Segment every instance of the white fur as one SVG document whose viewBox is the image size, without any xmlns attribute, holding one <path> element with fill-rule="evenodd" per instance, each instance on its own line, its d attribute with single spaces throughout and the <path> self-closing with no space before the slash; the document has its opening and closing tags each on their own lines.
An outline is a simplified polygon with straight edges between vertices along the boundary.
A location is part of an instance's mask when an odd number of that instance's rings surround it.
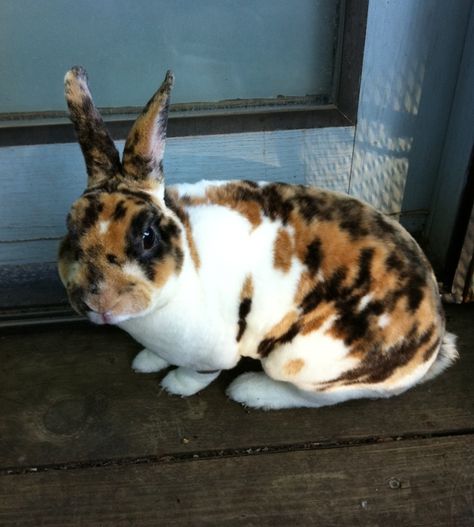
<svg viewBox="0 0 474 527">
<path fill-rule="evenodd" d="M 383 329 L 384 328 L 390 323 L 390 319 L 391 320 L 389 315 L 385 313 L 384 313 L 379 317 L 378 322 L 378 326 Z"/>
<path fill-rule="evenodd" d="M 228 181 L 222 180 L 215 180 L 211 181 L 207 180 L 202 180 L 195 183 L 180 183 L 173 186 L 178 191 L 180 195 L 191 195 L 194 197 L 201 198 L 205 197 L 206 190 L 211 186 L 221 186 L 228 183 Z"/>
<path fill-rule="evenodd" d="M 197 372 L 192 369 L 180 367 L 173 370 L 166 375 L 161 382 L 161 385 L 165 390 L 174 395 L 187 396 L 193 395 L 207 386 L 214 380 L 217 378 L 220 372 L 203 373 Z"/>
<path fill-rule="evenodd" d="M 168 367 L 170 365 L 155 353 L 147 349 L 143 349 L 142 351 L 137 354 L 132 363 L 132 368 L 135 372 L 142 373 L 149 373 L 158 372 Z"/>
<path fill-rule="evenodd" d="M 326 393 L 322 392 L 317 393 L 304 391 L 289 382 L 278 381 L 272 379 L 262 372 L 248 372 L 237 377 L 228 387 L 227 394 L 231 399 L 248 407 L 264 409 L 264 410 L 301 407 L 316 408 L 335 404 L 357 398 L 370 398 L 389 397 L 395 393 L 371 388 L 348 388 L 342 387 L 335 391 Z"/>
<path fill-rule="evenodd" d="M 456 344 L 457 336 L 446 331 L 441 346 L 435 361 L 434 361 L 424 377 L 420 380 L 423 382 L 430 380 L 439 375 L 455 361 L 459 358 L 459 354 L 456 348 Z"/>
<path fill-rule="evenodd" d="M 110 221 L 100 221 L 99 224 L 99 231 L 102 235 L 106 234 L 110 225 Z"/>
<path fill-rule="evenodd" d="M 373 298 L 373 295 L 370 293 L 368 293 L 361 298 L 359 303 L 358 308 L 359 311 L 363 311 L 367 306 Z"/>
</svg>

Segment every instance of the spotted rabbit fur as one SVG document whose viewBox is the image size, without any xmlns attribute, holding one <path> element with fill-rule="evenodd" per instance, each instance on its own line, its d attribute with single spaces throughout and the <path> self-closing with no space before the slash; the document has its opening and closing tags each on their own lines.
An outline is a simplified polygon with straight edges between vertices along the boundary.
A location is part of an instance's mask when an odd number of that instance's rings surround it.
<svg viewBox="0 0 474 527">
<path fill-rule="evenodd" d="M 399 224 L 352 197 L 302 185 L 245 181 L 207 181 L 164 188 L 163 160 L 169 101 L 173 78 L 171 72 L 135 122 L 127 138 L 122 161 L 91 98 L 84 69 L 75 66 L 65 76 L 65 91 L 70 113 L 86 163 L 89 185 L 73 205 L 67 219 L 68 232 L 60 245 L 59 272 L 74 309 L 96 323 L 112 323 L 124 329 L 146 348 L 136 356 L 132 366 L 138 372 L 154 372 L 174 365 L 161 382 L 169 393 L 189 396 L 206 387 L 224 369 L 233 368 L 243 356 L 260 360 L 264 372 L 245 373 L 236 378 L 226 391 L 231 399 L 253 408 L 319 407 L 361 397 L 385 397 L 397 394 L 443 371 L 457 356 L 453 335 L 447 334 L 435 277 L 419 246 Z"/>
</svg>

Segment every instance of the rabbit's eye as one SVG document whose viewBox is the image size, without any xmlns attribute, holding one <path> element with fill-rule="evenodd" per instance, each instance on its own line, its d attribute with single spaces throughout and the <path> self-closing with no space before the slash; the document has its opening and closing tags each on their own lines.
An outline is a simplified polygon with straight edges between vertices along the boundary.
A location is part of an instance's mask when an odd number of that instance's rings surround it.
<svg viewBox="0 0 474 527">
<path fill-rule="evenodd" d="M 142 243 L 143 249 L 147 251 L 153 248 L 154 244 L 155 246 L 156 236 L 154 230 L 150 227 L 143 232 L 142 237 Z"/>
</svg>

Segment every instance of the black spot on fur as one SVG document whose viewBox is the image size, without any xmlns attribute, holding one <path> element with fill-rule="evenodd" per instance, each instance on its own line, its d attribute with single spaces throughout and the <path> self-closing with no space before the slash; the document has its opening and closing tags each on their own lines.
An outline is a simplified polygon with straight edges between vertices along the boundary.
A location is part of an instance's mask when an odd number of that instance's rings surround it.
<svg viewBox="0 0 474 527">
<path fill-rule="evenodd" d="M 120 200 L 117 204 L 114 211 L 112 216 L 113 220 L 119 220 L 123 218 L 126 215 L 127 209 L 124 205 L 125 201 L 124 200 Z"/>
<path fill-rule="evenodd" d="M 241 302 L 239 308 L 238 331 L 237 337 L 236 339 L 238 343 L 241 339 L 247 326 L 246 318 L 250 312 L 252 302 L 251 298 L 244 298 Z"/>
<path fill-rule="evenodd" d="M 295 337 L 298 333 L 300 329 L 300 326 L 298 322 L 294 322 L 291 326 L 285 333 L 280 336 L 276 338 L 268 338 L 261 341 L 258 347 L 257 351 L 259 355 L 263 358 L 267 357 L 278 345 L 290 343 Z"/>
<path fill-rule="evenodd" d="M 119 192 L 127 196 L 134 197 L 140 200 L 139 204 L 147 204 L 145 203 L 151 204 L 152 200 L 151 196 L 147 193 L 143 191 L 134 190 L 123 188 L 119 188 Z"/>
<path fill-rule="evenodd" d="M 298 322 L 296 322 L 292 324 L 292 326 L 288 329 L 289 330 L 277 339 L 278 343 L 281 344 L 290 343 L 298 333 L 300 328 Z"/>
<path fill-rule="evenodd" d="M 374 253 L 374 248 L 365 248 L 361 250 L 359 257 L 359 267 L 358 274 L 355 280 L 353 287 L 356 288 L 364 287 L 365 289 L 369 288 L 371 281 L 371 263 L 373 259 Z"/>
<path fill-rule="evenodd" d="M 385 265 L 388 271 L 391 271 L 396 269 L 400 270 L 401 269 L 403 265 L 403 261 L 402 260 L 397 254 L 393 252 L 386 258 Z"/>
<path fill-rule="evenodd" d="M 296 193 L 296 196 L 292 200 L 298 207 L 301 214 L 308 223 L 314 220 L 323 221 L 329 221 L 333 220 L 335 212 L 328 201 L 324 196 L 308 195 L 306 194 L 307 190 L 303 186 L 300 192 L 301 194 Z"/>
<path fill-rule="evenodd" d="M 342 267 L 335 270 L 333 274 L 326 280 L 318 283 L 305 297 L 299 306 L 305 315 L 315 309 L 322 301 L 327 301 L 331 302 L 337 299 L 345 299 L 349 294 L 350 289 L 342 285 L 347 275 L 347 268 Z"/>
<path fill-rule="evenodd" d="M 114 254 L 108 253 L 106 256 L 107 260 L 110 264 L 117 265 L 119 265 L 118 258 Z"/>
<path fill-rule="evenodd" d="M 424 296 L 423 289 L 425 285 L 425 281 L 421 276 L 415 275 L 410 277 L 407 284 L 405 289 L 405 293 L 407 297 L 408 303 L 408 307 L 411 312 L 415 312 L 418 308 Z"/>
<path fill-rule="evenodd" d="M 284 185 L 280 183 L 278 184 L 269 184 L 262 188 L 261 192 L 263 199 L 263 208 L 265 215 L 273 220 L 280 219 L 285 226 L 289 219 L 290 214 L 294 209 L 294 207 L 290 200 L 283 198 L 278 187 Z"/>
<path fill-rule="evenodd" d="M 263 340 L 259 343 L 257 351 L 259 355 L 263 358 L 267 357 L 271 352 L 274 348 L 276 344 L 276 339 L 272 338 L 268 338 Z"/>
<path fill-rule="evenodd" d="M 90 229 L 97 221 L 101 212 L 103 211 L 103 205 L 97 196 L 88 196 L 87 198 L 89 202 L 88 206 L 85 209 L 83 217 L 81 219 L 81 229 L 82 233 Z"/>
<path fill-rule="evenodd" d="M 337 379 L 336 382 L 344 381 L 347 385 L 355 382 L 374 383 L 382 382 L 392 375 L 396 369 L 403 366 L 409 362 L 420 348 L 428 343 L 432 337 L 435 329 L 434 324 L 422 334 L 418 334 L 418 327 L 415 323 L 410 331 L 401 342 L 390 349 L 382 351 L 377 345 L 370 349 L 359 366 L 346 372 Z M 436 347 L 439 341 L 432 346 Z M 427 351 L 431 350 L 431 345 Z"/>
<path fill-rule="evenodd" d="M 316 239 L 308 245 L 306 254 L 304 262 L 311 274 L 313 275 L 317 272 L 321 265 L 323 257 L 322 246 L 320 239 Z"/>
<path fill-rule="evenodd" d="M 90 262 L 87 266 L 86 277 L 87 275 L 87 281 L 89 286 L 89 290 L 93 291 L 93 290 L 97 288 L 100 283 L 104 278 L 103 273 L 99 270 L 97 266 Z"/>
<path fill-rule="evenodd" d="M 369 235 L 369 231 L 365 225 L 365 211 L 363 205 L 355 199 L 347 199 L 337 204 L 337 210 L 339 218 L 339 224 L 340 228 L 348 232 L 353 240 Z"/>
</svg>

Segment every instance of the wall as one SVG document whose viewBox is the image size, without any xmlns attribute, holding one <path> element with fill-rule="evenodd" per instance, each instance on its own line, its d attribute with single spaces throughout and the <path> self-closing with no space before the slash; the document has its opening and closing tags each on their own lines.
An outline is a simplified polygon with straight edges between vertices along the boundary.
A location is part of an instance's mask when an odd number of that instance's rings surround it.
<svg viewBox="0 0 474 527">
<path fill-rule="evenodd" d="M 403 210 L 402 220 L 411 231 L 421 231 L 430 209 L 459 70 L 472 1 L 468 0 L 371 0 L 369 9 L 358 121 L 350 186 L 350 193 L 367 201 L 386 213 L 396 214 Z"/>
<path fill-rule="evenodd" d="M 471 150 L 474 145 L 474 7 L 471 13 L 458 81 L 440 165 L 433 203 L 427 227 L 427 234 L 430 256 L 437 262 L 443 262 L 446 256 L 455 219 L 458 203 L 467 178 L 467 171 Z"/>
</svg>

